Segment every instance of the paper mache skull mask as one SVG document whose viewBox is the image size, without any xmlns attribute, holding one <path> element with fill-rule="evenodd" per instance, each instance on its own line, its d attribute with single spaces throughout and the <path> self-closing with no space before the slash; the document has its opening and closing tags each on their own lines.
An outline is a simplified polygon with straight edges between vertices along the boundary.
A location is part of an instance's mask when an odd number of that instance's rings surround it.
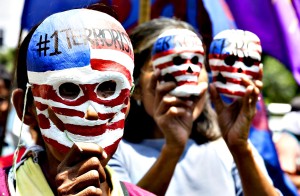
<svg viewBox="0 0 300 196">
<path fill-rule="evenodd" d="M 199 86 L 198 81 L 200 74 L 201 70 L 204 65 L 204 50 L 201 39 L 198 36 L 198 35 L 191 31 L 186 29 L 170 29 L 162 33 L 157 39 L 153 46 L 152 54 L 152 58 L 153 68 L 161 70 L 161 76 L 160 81 L 163 82 L 174 81 L 176 84 L 178 86 L 169 93 L 173 95 L 179 97 L 188 97 L 193 95 L 196 96 L 200 94 L 202 88 Z"/>
<path fill-rule="evenodd" d="M 212 73 L 213 79 L 212 77 L 213 82 L 216 86 L 218 92 L 228 97 L 237 98 L 244 96 L 246 89 L 241 83 L 241 78 L 246 76 L 250 79 L 254 80 L 258 79 L 259 75 L 259 71 L 261 63 L 261 58 L 262 48 L 260 43 L 260 39 L 253 33 L 248 31 L 240 30 L 225 30 L 216 35 L 213 40 L 210 47 L 209 54 L 209 63 Z"/>
<path fill-rule="evenodd" d="M 51 15 L 45 19 L 34 32 L 29 44 L 27 56 L 27 68 L 29 81 L 33 94 L 42 135 L 46 142 L 62 152 L 67 152 L 74 142 L 90 142 L 99 144 L 105 150 L 108 155 L 114 153 L 123 134 L 125 115 L 133 81 L 132 75 L 134 66 L 132 45 L 126 32 L 120 23 L 112 17 L 104 13 L 86 9 L 75 9 Z M 85 118 L 87 111 L 90 106 L 97 112 L 98 118 L 93 120 Z"/>
</svg>

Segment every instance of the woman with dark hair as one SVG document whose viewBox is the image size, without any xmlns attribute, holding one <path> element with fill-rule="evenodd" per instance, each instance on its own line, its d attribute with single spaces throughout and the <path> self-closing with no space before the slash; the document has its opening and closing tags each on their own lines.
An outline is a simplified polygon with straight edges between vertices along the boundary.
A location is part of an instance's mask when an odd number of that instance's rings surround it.
<svg viewBox="0 0 300 196">
<path fill-rule="evenodd" d="M 158 18 L 137 26 L 130 34 L 135 56 L 135 67 L 134 72 L 135 90 L 131 99 L 131 108 L 126 120 L 124 136 L 109 164 L 118 174 L 121 179 L 135 184 L 158 195 L 278 195 L 277 190 L 272 186 L 272 182 L 267 173 L 262 159 L 254 147 L 248 142 L 248 137 L 251 121 L 255 113 L 255 106 L 262 84 L 245 79 L 243 83 L 248 87 L 244 98 L 230 105 L 225 105 L 222 101 L 214 86 L 210 86 L 210 92 L 218 117 L 211 106 L 208 91 L 208 79 L 205 67 L 205 46 L 201 46 L 201 38 L 190 25 L 180 20 L 165 18 Z M 195 75 L 198 81 L 193 83 L 193 87 L 184 86 L 184 84 L 190 84 Z M 181 68 L 175 74 L 166 72 L 175 70 L 182 65 L 187 69 Z M 182 76 L 183 71 L 189 76 Z M 183 83 L 183 88 L 179 88 Z M 187 94 L 191 92 L 191 97 Z"/>
</svg>

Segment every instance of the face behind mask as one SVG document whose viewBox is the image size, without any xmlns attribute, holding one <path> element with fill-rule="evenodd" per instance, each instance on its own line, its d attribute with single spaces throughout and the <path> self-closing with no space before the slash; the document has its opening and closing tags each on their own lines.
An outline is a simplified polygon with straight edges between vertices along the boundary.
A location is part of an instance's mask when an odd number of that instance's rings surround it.
<svg viewBox="0 0 300 196">
<path fill-rule="evenodd" d="M 46 142 L 62 152 L 67 152 L 74 142 L 90 142 L 99 144 L 109 156 L 114 152 L 123 134 L 125 115 L 130 95 L 130 91 L 133 84 L 132 74 L 133 70 L 133 52 L 130 40 L 121 24 L 109 15 L 97 11 L 84 9 L 78 9 L 55 14 L 49 17 L 37 28 L 32 37 L 28 49 L 27 62 L 28 78 L 31 85 L 42 135 Z M 88 109 L 92 109 L 98 115 L 92 119 L 87 118 Z"/>
</svg>

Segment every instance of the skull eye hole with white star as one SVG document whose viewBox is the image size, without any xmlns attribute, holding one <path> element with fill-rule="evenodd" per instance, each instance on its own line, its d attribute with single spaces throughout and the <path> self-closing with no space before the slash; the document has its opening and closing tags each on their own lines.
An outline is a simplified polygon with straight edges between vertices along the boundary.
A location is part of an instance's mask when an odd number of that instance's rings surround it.
<svg viewBox="0 0 300 196">
<path fill-rule="evenodd" d="M 73 83 L 64 83 L 59 86 L 59 91 L 58 91 L 60 96 L 64 99 L 70 100 L 74 100 L 79 96 L 80 92 L 81 91 L 79 86 Z"/>
<path fill-rule="evenodd" d="M 234 64 L 237 60 L 238 59 L 237 56 L 233 55 L 228 55 L 230 56 L 225 57 L 224 61 L 226 65 L 230 65 L 230 66 L 234 65 Z"/>
<path fill-rule="evenodd" d="M 192 56 L 191 63 L 197 65 L 199 61 L 199 57 L 198 56 L 194 56 L 193 58 Z"/>
<path fill-rule="evenodd" d="M 97 88 L 97 95 L 101 98 L 107 98 L 111 96 L 115 93 L 117 84 L 116 83 L 115 81 L 111 80 L 107 81 L 106 81 L 100 84 L 99 85 Z"/>
</svg>

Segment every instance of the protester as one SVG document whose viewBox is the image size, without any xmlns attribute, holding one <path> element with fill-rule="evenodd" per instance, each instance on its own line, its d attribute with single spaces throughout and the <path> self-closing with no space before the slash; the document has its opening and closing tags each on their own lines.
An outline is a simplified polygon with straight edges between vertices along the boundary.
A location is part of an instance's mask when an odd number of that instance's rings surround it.
<svg viewBox="0 0 300 196">
<path fill-rule="evenodd" d="M 142 24 L 134 29 L 130 36 L 133 45 L 135 57 L 135 68 L 134 72 L 135 84 L 135 90 L 131 102 L 131 108 L 126 121 L 124 137 L 109 164 L 118 174 L 122 180 L 131 182 L 158 195 L 279 195 L 279 191 L 274 188 L 265 168 L 262 158 L 248 140 L 248 134 L 252 119 L 255 113 L 255 107 L 262 84 L 246 79 L 242 81 L 247 88 L 244 97 L 230 105 L 224 104 L 218 94 L 214 85 L 210 86 L 211 95 L 218 117 L 212 108 L 207 90 L 208 80 L 203 58 L 196 58 L 201 69 L 198 80 L 199 96 L 183 97 L 171 95 L 178 82 L 174 77 L 161 76 L 162 71 L 154 70 L 152 64 L 156 64 L 151 58 L 151 52 L 158 37 L 164 32 L 170 29 L 187 29 L 194 31 L 192 27 L 184 22 L 174 19 L 158 18 Z M 170 35 L 163 43 L 166 47 L 175 48 L 164 53 L 171 55 L 177 51 L 177 46 L 196 42 L 181 37 L 176 33 Z M 179 59 L 184 64 L 195 61 L 185 53 L 206 54 L 200 51 L 202 49 L 191 51 L 187 48 L 181 54 L 175 54 L 181 57 L 173 61 L 174 65 L 181 64 L 174 62 Z M 181 70 L 191 73 L 194 68 L 188 66 L 188 70 Z M 164 62 L 168 66 L 173 62 Z"/>
<path fill-rule="evenodd" d="M 0 138 L 4 138 L 1 136 L 3 136 L 7 120 L 7 117 L 9 109 L 9 97 L 11 86 L 11 77 L 7 70 L 6 70 L 4 65 L 0 65 Z"/>
<path fill-rule="evenodd" d="M 33 146 L 28 149 L 20 163 L 3 171 L 0 176 L 0 188 L 2 195 L 71 195 L 154 195 L 132 184 L 119 181 L 110 168 L 106 164 L 114 153 L 123 134 L 125 114 L 129 103 L 130 93 L 133 83 L 132 75 L 134 64 L 132 46 L 128 36 L 119 22 L 108 14 L 99 11 L 102 7 L 98 4 L 91 8 L 99 10 L 83 9 L 75 9 L 51 15 L 29 33 L 21 45 L 18 58 L 17 77 L 18 89 L 14 90 L 12 99 L 18 115 L 21 120 L 32 127 L 38 126 L 44 142 L 43 146 Z M 97 118 L 88 114 L 97 112 Z"/>
<path fill-rule="evenodd" d="M 300 97 L 294 97 L 291 102 L 291 112 L 285 114 L 281 120 L 282 129 L 280 133 L 278 133 L 274 140 L 280 163 L 282 169 L 289 177 L 298 189 L 298 194 L 300 194 L 300 136 Z"/>
<path fill-rule="evenodd" d="M 259 67 L 262 67 L 261 57 L 262 53 L 262 49 L 261 42 L 258 36 L 252 32 L 239 29 L 228 29 L 220 32 L 213 38 L 213 42 L 210 44 L 209 57 L 209 63 L 212 73 L 212 81 L 215 85 L 219 93 L 222 94 L 223 101 L 230 103 L 234 99 L 238 99 L 243 97 L 246 88 L 240 82 L 240 77 L 245 77 L 254 81 L 259 79 Z M 264 108 L 265 106 L 262 95 L 256 105 L 257 112 L 252 120 L 249 134 L 249 138 L 253 145 L 257 148 L 259 153 L 263 158 L 269 175 L 273 182 L 274 186 L 280 190 L 285 195 L 298 195 L 296 188 L 283 172 L 280 166 L 276 150 L 272 138 L 272 134 L 268 127 L 267 115 Z"/>
<path fill-rule="evenodd" d="M 12 114 L 14 111 L 10 106 L 10 102 L 9 102 L 11 90 L 12 86 L 11 75 L 6 69 L 4 65 L 0 65 L 0 134 L 1 148 L 0 156 L 1 154 L 0 161 L 0 166 L 1 168 L 12 164 L 13 151 L 16 147 L 13 143 L 14 140 L 12 131 L 11 126 L 11 118 Z M 21 152 L 25 151 L 22 147 Z"/>
<path fill-rule="evenodd" d="M 20 124 L 20 120 L 19 120 L 13 107 L 10 107 L 10 96 L 12 88 L 11 74 L 6 70 L 4 65 L 0 65 L 0 132 L 1 150 L 0 155 L 3 156 L 11 155 L 14 151 L 18 142 L 19 132 L 18 128 Z M 29 131 L 29 127 L 25 126 L 23 128 L 22 142 L 25 146 L 33 143 Z M 3 165 L 0 157 L 0 167 L 6 165 L 7 161 Z"/>
</svg>

